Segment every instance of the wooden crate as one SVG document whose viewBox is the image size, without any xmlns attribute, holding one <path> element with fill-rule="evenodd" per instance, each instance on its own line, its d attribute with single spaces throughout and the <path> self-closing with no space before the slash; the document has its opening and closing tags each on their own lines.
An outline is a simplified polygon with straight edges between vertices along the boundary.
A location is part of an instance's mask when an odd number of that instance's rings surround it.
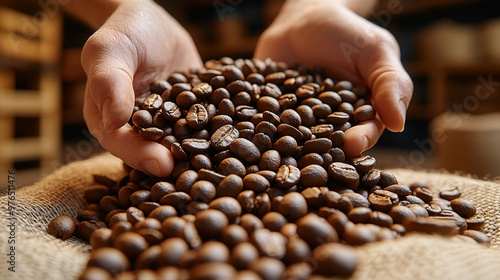
<svg viewBox="0 0 500 280">
<path fill-rule="evenodd" d="M 61 81 L 59 67 L 59 61 L 61 50 L 62 24 L 62 15 L 58 14 L 46 17 L 44 22 L 37 25 L 29 25 L 36 20 L 32 16 L 0 6 L 0 136 L 0 169 L 3 174 L 25 161 L 39 161 L 38 167 L 18 170 L 16 177 L 19 185 L 23 182 L 31 182 L 37 176 L 45 174 L 53 170 L 60 160 L 61 132 Z M 15 127 L 16 118 L 31 118 L 39 121 L 36 126 Z M 16 130 L 31 131 L 28 137 L 16 137 Z M 18 77 L 28 75 L 30 82 L 21 86 Z M 0 191 L 7 186 L 7 182 L 4 180 L 0 182 Z"/>
</svg>

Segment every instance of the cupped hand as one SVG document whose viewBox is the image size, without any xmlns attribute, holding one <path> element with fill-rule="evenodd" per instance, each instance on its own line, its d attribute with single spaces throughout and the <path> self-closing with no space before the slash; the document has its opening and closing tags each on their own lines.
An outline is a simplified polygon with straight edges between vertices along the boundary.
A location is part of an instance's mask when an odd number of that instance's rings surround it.
<svg viewBox="0 0 500 280">
<path fill-rule="evenodd" d="M 103 25 L 87 41 L 82 52 L 82 64 L 88 77 L 83 110 L 85 120 L 90 131 L 110 153 L 120 158 L 128 165 L 152 175 L 163 177 L 169 175 L 173 169 L 174 161 L 170 151 L 159 143 L 143 139 L 128 123 L 133 110 L 136 95 L 146 92 L 151 82 L 160 79 L 165 80 L 172 71 L 202 67 L 202 62 L 192 40 L 186 31 L 169 15 L 160 7 L 150 1 L 128 1 L 119 5 Z"/>
<path fill-rule="evenodd" d="M 255 52 L 255 57 L 262 59 L 269 57 L 277 61 L 282 61 L 292 65 L 298 62 L 311 67 L 316 66 L 321 66 L 328 76 L 349 80 L 357 84 L 362 84 L 369 87 L 371 91 L 371 102 L 377 112 L 376 118 L 362 123 L 347 130 L 343 148 L 347 155 L 355 156 L 374 145 L 377 141 L 386 127 L 391 131 L 396 132 L 403 131 L 406 113 L 413 91 L 413 83 L 401 64 L 399 47 L 393 36 L 386 30 L 375 25 L 334 1 L 316 0 L 296 1 L 286 1 L 277 18 L 259 39 Z"/>
</svg>

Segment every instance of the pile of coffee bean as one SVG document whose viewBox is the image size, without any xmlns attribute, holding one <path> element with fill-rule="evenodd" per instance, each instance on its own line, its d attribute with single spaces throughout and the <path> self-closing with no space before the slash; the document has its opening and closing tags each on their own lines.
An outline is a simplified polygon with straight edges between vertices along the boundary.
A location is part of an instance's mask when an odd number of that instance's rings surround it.
<svg viewBox="0 0 500 280">
<path fill-rule="evenodd" d="M 48 225 L 49 233 L 65 240 L 74 235 L 90 243 L 93 251 L 81 279 L 307 279 L 313 275 L 348 276 L 353 274 L 358 264 L 355 247 L 374 241 L 391 240 L 410 232 L 436 233 L 468 242 L 488 244 L 489 238 L 478 230 L 485 222 L 471 202 L 462 198 L 459 188 L 455 186 L 439 193 L 422 181 L 408 185 L 400 184 L 394 174 L 374 168 L 377 160 L 368 154 L 348 158 L 342 149 L 345 131 L 357 124 L 375 118 L 375 112 L 369 101 L 369 90 L 348 81 L 325 78 L 320 69 L 309 69 L 302 66 L 292 67 L 270 60 L 223 58 L 206 62 L 205 68 L 171 74 L 166 81 L 157 81 L 151 84 L 151 90 L 137 100 L 130 123 L 142 137 L 166 145 L 177 162 L 169 178 L 152 177 L 129 167 L 128 175 L 115 182 L 104 175 L 94 175 L 96 184 L 85 191 L 86 208 L 75 217 L 59 216 Z"/>
</svg>

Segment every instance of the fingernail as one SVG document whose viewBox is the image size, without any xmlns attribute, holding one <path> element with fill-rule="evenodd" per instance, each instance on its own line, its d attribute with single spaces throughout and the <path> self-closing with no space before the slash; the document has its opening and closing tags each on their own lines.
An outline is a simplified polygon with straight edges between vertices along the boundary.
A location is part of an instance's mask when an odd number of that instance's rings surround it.
<svg viewBox="0 0 500 280">
<path fill-rule="evenodd" d="M 406 117 L 406 109 L 407 111 L 406 104 L 402 101 L 400 101 L 398 105 L 401 118 L 402 122 L 402 125 L 399 131 L 400 132 L 402 132 L 404 130 L 404 126 Z"/>
<path fill-rule="evenodd" d="M 157 161 L 153 160 L 146 160 L 142 165 L 144 170 L 148 173 L 153 174 L 158 174 L 160 173 L 160 169 L 158 164 Z"/>
<path fill-rule="evenodd" d="M 367 150 L 369 146 L 369 141 L 367 137 L 365 135 L 363 138 L 363 145 L 362 152 Z"/>
</svg>

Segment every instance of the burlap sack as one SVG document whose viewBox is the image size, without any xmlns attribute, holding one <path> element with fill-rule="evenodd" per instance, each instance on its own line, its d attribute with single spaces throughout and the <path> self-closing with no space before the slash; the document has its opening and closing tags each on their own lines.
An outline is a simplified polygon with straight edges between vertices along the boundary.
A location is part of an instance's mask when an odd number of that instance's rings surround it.
<svg viewBox="0 0 500 280">
<path fill-rule="evenodd" d="M 32 186 L 22 188 L 15 193 L 15 211 L 11 214 L 8 210 L 9 196 L 3 195 L 0 199 L 1 210 L 0 215 L 0 279 L 76 279 L 85 267 L 90 251 L 89 245 L 74 237 L 64 242 L 47 234 L 46 228 L 49 221 L 59 215 L 63 214 L 75 216 L 84 206 L 82 195 L 85 188 L 92 184 L 92 174 L 103 174 L 115 178 L 121 177 L 124 173 L 120 159 L 104 154 L 91 159 L 67 165 Z M 463 191 L 463 197 L 472 200 L 480 212 L 487 218 L 483 230 L 491 239 L 491 247 L 469 244 L 437 236 L 412 234 L 394 241 L 373 243 L 356 248 L 361 264 L 351 279 L 500 279 L 500 183 L 485 181 L 458 175 L 399 169 L 390 171 L 394 173 L 402 183 L 409 183 L 419 180 L 424 180 L 439 189 L 449 184 L 458 185 Z M 9 263 L 11 256 L 13 251 L 15 255 L 15 263 Z M 11 232 L 12 218 L 14 218 L 15 231 Z M 15 273 L 8 270 L 14 265 Z M 15 244 L 9 244 L 10 240 L 15 240 Z"/>
</svg>

